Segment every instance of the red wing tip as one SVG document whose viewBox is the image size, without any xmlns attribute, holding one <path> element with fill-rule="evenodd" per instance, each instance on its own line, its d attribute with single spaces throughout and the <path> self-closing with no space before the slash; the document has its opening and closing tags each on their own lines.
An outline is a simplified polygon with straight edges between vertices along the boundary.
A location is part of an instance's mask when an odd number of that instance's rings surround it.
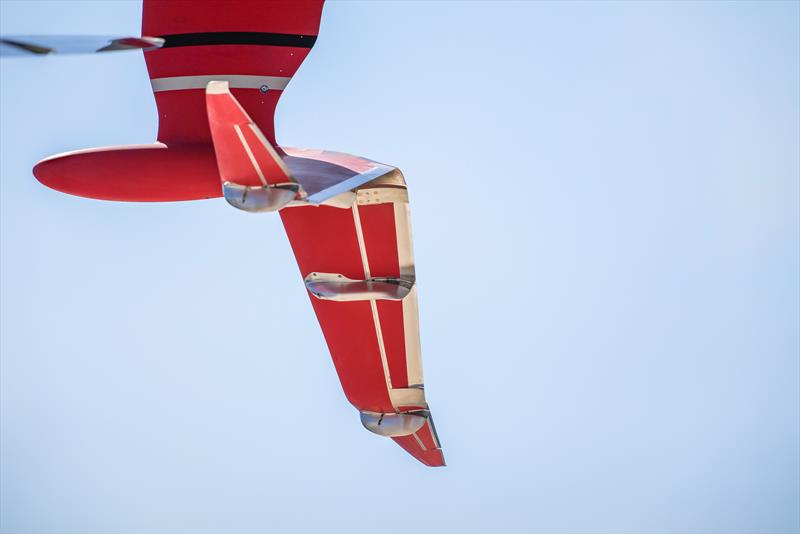
<svg viewBox="0 0 800 534">
<path fill-rule="evenodd" d="M 432 425 L 432 420 L 428 418 L 428 424 L 418 431 L 408 435 L 402 436 L 394 436 L 391 439 L 422 464 L 431 467 L 442 467 L 446 466 L 442 449 L 438 447 L 439 443 Z M 427 430 L 430 429 L 430 433 L 422 432 Z"/>
<path fill-rule="evenodd" d="M 420 459 L 422 458 L 417 457 L 423 464 L 429 467 L 446 467 L 447 465 L 444 459 L 443 453 L 442 453 L 441 449 L 436 449 L 435 452 L 438 452 L 438 458 L 436 458 L 431 461 L 427 461 Z"/>
</svg>

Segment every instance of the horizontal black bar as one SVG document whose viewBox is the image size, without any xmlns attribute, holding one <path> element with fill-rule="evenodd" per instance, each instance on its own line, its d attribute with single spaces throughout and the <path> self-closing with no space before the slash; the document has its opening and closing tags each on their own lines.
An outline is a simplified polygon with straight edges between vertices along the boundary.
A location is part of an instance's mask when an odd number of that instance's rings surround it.
<svg viewBox="0 0 800 534">
<path fill-rule="evenodd" d="M 189 33 L 158 36 L 165 40 L 162 48 L 189 46 L 216 45 L 249 45 L 280 46 L 306 48 L 312 48 L 318 36 L 307 35 L 254 32 L 207 32 L 205 33 Z"/>
</svg>

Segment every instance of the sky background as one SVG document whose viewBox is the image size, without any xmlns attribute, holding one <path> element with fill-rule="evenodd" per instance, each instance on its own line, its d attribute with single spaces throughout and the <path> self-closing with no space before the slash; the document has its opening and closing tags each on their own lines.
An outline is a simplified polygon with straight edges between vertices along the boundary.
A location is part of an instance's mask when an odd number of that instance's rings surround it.
<svg viewBox="0 0 800 534">
<path fill-rule="evenodd" d="M 153 142 L 157 127 L 156 111 L 141 53 L 0 60 L 0 527 L 4 533 L 492 532 L 615 533 L 794 533 L 800 530 L 800 3 L 388 3 L 332 2 L 324 10 L 319 41 L 283 96 L 275 123 L 280 144 L 351 152 L 401 167 L 409 184 L 414 228 L 426 389 L 449 466 L 427 469 L 391 442 L 365 431 L 343 394 L 278 217 L 240 213 L 221 200 L 160 204 L 109 203 L 67 196 L 41 186 L 30 173 L 36 161 L 54 153 L 87 147 Z M 137 35 L 142 13 L 138 2 L 1 2 L 1 33 Z"/>
</svg>

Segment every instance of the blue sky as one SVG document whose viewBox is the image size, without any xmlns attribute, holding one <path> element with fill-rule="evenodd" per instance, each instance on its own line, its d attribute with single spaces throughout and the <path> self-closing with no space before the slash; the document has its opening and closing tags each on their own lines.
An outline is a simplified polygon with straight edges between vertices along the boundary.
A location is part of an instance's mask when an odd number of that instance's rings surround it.
<svg viewBox="0 0 800 534">
<path fill-rule="evenodd" d="M 139 53 L 0 60 L 0 527 L 3 532 L 328 532 L 791 533 L 800 527 L 800 3 L 398 3 L 334 2 L 325 7 L 319 41 L 281 100 L 275 124 L 279 143 L 351 152 L 401 167 L 410 185 L 427 393 L 449 466 L 435 471 L 419 465 L 393 444 L 365 431 L 343 395 L 278 218 L 237 212 L 221 200 L 170 204 L 107 203 L 62 195 L 36 183 L 29 169 L 43 156 L 79 148 L 155 141 L 157 112 Z M 22 34 L 137 34 L 141 16 L 139 3 L 1 1 L 0 32 Z"/>
</svg>

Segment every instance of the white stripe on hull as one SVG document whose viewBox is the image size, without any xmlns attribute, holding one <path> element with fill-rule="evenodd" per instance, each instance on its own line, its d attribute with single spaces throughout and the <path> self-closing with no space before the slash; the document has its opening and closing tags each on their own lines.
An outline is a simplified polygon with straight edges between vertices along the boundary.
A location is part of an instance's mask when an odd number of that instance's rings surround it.
<svg viewBox="0 0 800 534">
<path fill-rule="evenodd" d="M 219 74 L 215 75 L 187 76 L 160 78 L 151 79 L 152 88 L 154 92 L 177 90 L 204 89 L 210 81 L 228 81 L 230 88 L 260 89 L 264 92 L 271 90 L 284 90 L 290 81 L 289 77 Z"/>
</svg>

